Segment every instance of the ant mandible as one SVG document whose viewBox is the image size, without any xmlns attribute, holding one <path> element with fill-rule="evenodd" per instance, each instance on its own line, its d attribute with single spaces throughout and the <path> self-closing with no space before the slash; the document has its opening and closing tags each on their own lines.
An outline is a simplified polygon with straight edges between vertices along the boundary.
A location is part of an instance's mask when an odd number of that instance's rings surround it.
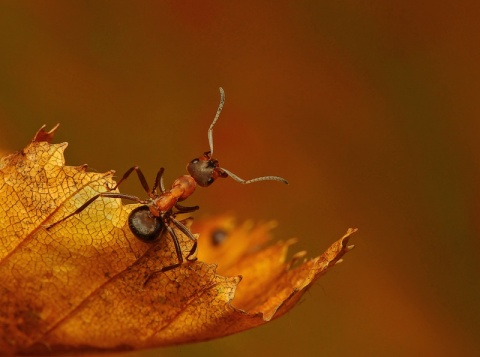
<svg viewBox="0 0 480 357">
<path fill-rule="evenodd" d="M 192 212 L 200 208 L 196 206 L 188 207 L 178 204 L 193 194 L 197 185 L 208 187 L 219 177 L 223 178 L 230 177 L 241 184 L 249 184 L 254 182 L 272 180 L 288 184 L 287 180 L 276 176 L 267 176 L 244 180 L 226 169 L 220 167 L 218 161 L 212 158 L 213 150 L 213 128 L 218 119 L 224 105 L 225 99 L 224 89 L 219 87 L 221 98 L 215 117 L 208 130 L 208 137 L 210 150 L 198 158 L 193 159 L 187 166 L 188 175 L 183 175 L 175 180 L 169 191 L 165 190 L 163 182 L 164 168 L 160 168 L 151 190 L 142 172 L 138 166 L 131 167 L 110 191 L 114 190 L 135 171 L 143 188 L 148 195 L 148 199 L 143 200 L 135 196 L 121 193 L 103 192 L 92 197 L 72 213 L 47 227 L 47 231 L 71 217 L 81 212 L 100 197 L 117 198 L 133 201 L 141 205 L 131 211 L 128 217 L 128 225 L 133 234 L 139 239 L 145 242 L 152 242 L 163 235 L 165 230 L 170 234 L 174 244 L 178 263 L 165 267 L 161 271 L 167 271 L 180 266 L 183 262 L 183 257 L 177 236 L 171 225 L 172 224 L 176 227 L 194 242 L 186 260 L 191 262 L 197 258 L 190 258 L 196 250 L 197 244 L 196 239 L 187 227 L 175 218 L 177 214 Z"/>
</svg>

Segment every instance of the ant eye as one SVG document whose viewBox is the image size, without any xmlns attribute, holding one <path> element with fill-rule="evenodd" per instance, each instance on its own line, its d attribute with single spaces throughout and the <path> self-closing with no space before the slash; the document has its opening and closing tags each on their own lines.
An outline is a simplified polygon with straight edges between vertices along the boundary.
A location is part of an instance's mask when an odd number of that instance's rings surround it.
<svg viewBox="0 0 480 357">
<path fill-rule="evenodd" d="M 207 181 L 207 185 L 209 185 L 213 183 L 214 182 L 214 178 L 212 177 L 210 177 Z"/>
<path fill-rule="evenodd" d="M 191 163 L 194 164 L 200 161 L 198 160 L 200 159 L 196 158 L 192 160 Z"/>
</svg>

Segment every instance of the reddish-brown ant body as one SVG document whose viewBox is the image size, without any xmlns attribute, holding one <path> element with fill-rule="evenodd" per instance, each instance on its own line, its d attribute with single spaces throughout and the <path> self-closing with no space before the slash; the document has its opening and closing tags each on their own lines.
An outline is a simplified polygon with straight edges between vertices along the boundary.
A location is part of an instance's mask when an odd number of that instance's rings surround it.
<svg viewBox="0 0 480 357">
<path fill-rule="evenodd" d="M 235 181 L 245 184 L 261 181 L 272 180 L 288 183 L 285 179 L 275 176 L 260 177 L 249 180 L 243 180 L 231 172 L 220 167 L 218 161 L 212 158 L 213 148 L 213 128 L 220 115 L 225 99 L 224 91 L 220 87 L 221 100 L 213 121 L 208 130 L 208 135 L 210 150 L 198 158 L 191 161 L 187 166 L 188 175 L 183 175 L 175 180 L 170 190 L 165 190 L 163 183 L 164 168 L 160 168 L 151 190 L 140 168 L 136 166 L 130 168 L 110 191 L 115 190 L 135 170 L 143 188 L 148 195 L 148 199 L 143 200 L 135 196 L 119 193 L 106 192 L 100 193 L 92 197 L 72 213 L 49 226 L 48 230 L 74 215 L 79 213 L 100 197 L 128 199 L 142 205 L 132 210 L 128 218 L 129 227 L 133 234 L 139 239 L 146 242 L 154 242 L 166 229 L 174 242 L 178 263 L 165 267 L 160 271 L 166 271 L 180 266 L 183 262 L 183 257 L 176 233 L 171 226 L 171 223 L 191 239 L 194 243 L 186 259 L 190 261 L 197 258 L 190 259 L 196 249 L 197 244 L 196 239 L 186 226 L 175 218 L 177 214 L 192 212 L 198 209 L 198 206 L 189 207 L 181 206 L 178 202 L 183 201 L 193 194 L 197 185 L 207 187 L 220 177 L 225 178 L 231 176 Z M 159 194 L 156 190 L 161 189 Z"/>
</svg>

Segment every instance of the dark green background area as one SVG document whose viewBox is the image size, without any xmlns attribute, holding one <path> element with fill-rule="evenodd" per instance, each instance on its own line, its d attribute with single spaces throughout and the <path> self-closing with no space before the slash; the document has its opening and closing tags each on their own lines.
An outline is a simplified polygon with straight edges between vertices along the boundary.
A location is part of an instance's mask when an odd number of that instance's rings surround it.
<svg viewBox="0 0 480 357">
<path fill-rule="evenodd" d="M 23 148 L 42 124 L 62 123 L 55 140 L 70 142 L 66 153 L 67 165 L 87 164 L 98 172 L 114 169 L 120 174 L 137 163 L 152 180 L 160 166 L 166 167 L 166 184 L 185 173 L 185 164 L 208 149 L 207 130 L 219 102 L 218 86 L 225 88 L 226 105 L 214 132 L 215 155 L 223 166 L 244 178 L 276 174 L 290 179 L 289 187 L 273 182 L 242 186 L 228 179 L 196 192 L 185 204 L 202 206 L 195 217 L 230 212 L 242 219 L 276 219 L 280 223 L 275 235 L 280 239 L 300 238 L 295 250 L 307 249 L 311 257 L 320 253 L 350 226 L 361 229 L 354 239 L 357 248 L 312 288 L 298 307 L 281 319 L 257 329 L 215 341 L 129 355 L 161 356 L 357 356 L 472 355 L 479 352 L 480 313 L 479 264 L 479 150 L 479 6 L 476 2 L 356 1 L 167 1 L 1 2 L 0 7 L 0 140 L 3 153 Z M 122 192 L 143 195 L 140 184 L 133 178 L 122 187 Z"/>
</svg>

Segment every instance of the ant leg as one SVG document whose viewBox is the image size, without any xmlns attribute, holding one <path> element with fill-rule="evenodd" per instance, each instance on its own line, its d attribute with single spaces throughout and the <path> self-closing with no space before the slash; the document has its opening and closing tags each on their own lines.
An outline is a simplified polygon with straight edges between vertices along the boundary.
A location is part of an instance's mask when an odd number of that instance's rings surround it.
<svg viewBox="0 0 480 357">
<path fill-rule="evenodd" d="M 195 261 L 199 258 L 195 256 L 194 258 L 189 258 L 196 252 L 197 248 L 197 241 L 195 241 L 189 253 L 186 258 L 186 260 L 190 262 Z"/>
<path fill-rule="evenodd" d="M 183 206 L 177 203 L 176 202 L 175 207 L 176 209 L 177 207 L 178 213 L 187 213 L 195 211 L 199 209 L 199 206 Z"/>
<path fill-rule="evenodd" d="M 163 177 L 164 169 L 162 166 L 157 173 L 156 177 L 152 190 L 154 193 L 159 186 L 161 193 L 165 193 L 165 189 L 163 183 Z"/>
<path fill-rule="evenodd" d="M 123 176 L 118 182 L 111 190 L 114 190 L 118 188 L 122 182 L 126 180 L 134 170 L 135 170 L 143 188 L 146 193 L 150 196 L 151 192 L 148 184 L 142 172 L 138 166 L 134 166 L 127 170 Z"/>
<path fill-rule="evenodd" d="M 189 229 L 182 223 L 174 218 L 171 218 L 171 220 L 177 228 L 189 238 L 193 241 L 195 241 L 197 240 L 193 235 Z"/>
<path fill-rule="evenodd" d="M 183 258 L 180 246 L 178 240 L 178 239 L 173 229 L 168 225 L 168 221 L 166 220 L 165 219 L 166 228 L 168 231 L 174 243 L 177 257 L 178 261 L 178 263 L 165 267 L 160 270 L 161 272 L 165 272 L 176 268 L 180 266 L 183 262 Z"/>
<path fill-rule="evenodd" d="M 137 197 L 125 194 L 115 193 L 111 193 L 107 192 L 105 193 L 101 193 L 96 195 L 92 197 L 81 206 L 72 213 L 68 215 L 60 220 L 46 227 L 47 230 L 49 230 L 60 223 L 66 220 L 72 216 L 77 214 L 81 212 L 96 200 L 100 197 L 115 198 L 121 198 L 130 200 L 135 201 L 139 203 L 145 203 L 147 202 L 143 201 Z"/>
<path fill-rule="evenodd" d="M 197 248 L 197 239 L 196 239 L 188 228 L 180 222 L 174 218 L 171 218 L 171 220 L 177 228 L 181 230 L 184 234 L 194 242 L 190 251 L 186 258 L 187 261 L 193 261 L 197 260 L 197 257 L 192 258 L 190 259 L 191 256 L 196 252 Z"/>
</svg>

